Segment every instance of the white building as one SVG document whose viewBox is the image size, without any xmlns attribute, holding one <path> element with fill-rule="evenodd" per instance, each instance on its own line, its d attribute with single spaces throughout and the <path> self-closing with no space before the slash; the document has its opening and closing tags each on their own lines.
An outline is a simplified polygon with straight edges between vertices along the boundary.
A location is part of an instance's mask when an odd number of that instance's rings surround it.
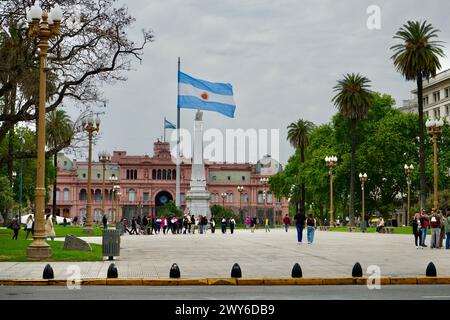
<svg viewBox="0 0 450 320">
<path fill-rule="evenodd" d="M 423 99 L 424 117 L 432 119 L 446 118 L 447 121 L 450 121 L 450 69 L 438 73 L 435 77 L 428 80 L 424 80 L 423 85 Z M 403 106 L 398 109 L 404 112 L 417 112 L 418 107 L 417 102 L 417 89 L 411 91 L 415 98 L 403 101 Z"/>
</svg>

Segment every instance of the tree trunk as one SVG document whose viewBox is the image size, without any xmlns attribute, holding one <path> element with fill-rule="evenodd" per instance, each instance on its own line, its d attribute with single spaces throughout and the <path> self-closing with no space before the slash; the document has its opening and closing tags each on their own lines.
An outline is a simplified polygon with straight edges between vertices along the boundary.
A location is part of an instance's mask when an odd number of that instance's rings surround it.
<svg viewBox="0 0 450 320">
<path fill-rule="evenodd" d="M 53 215 L 53 221 L 56 221 L 57 211 L 57 201 L 56 197 L 57 179 L 57 152 L 54 156 L 54 160 L 55 176 L 53 186 L 53 204 L 52 202 L 53 207 L 52 211 Z"/>
<path fill-rule="evenodd" d="M 355 181 L 356 153 L 356 143 L 357 145 L 356 136 L 356 128 L 357 120 L 352 118 L 351 123 L 351 136 L 352 140 L 351 161 L 350 186 L 350 194 L 349 217 L 349 225 L 354 227 L 355 223 L 354 211 L 355 193 Z"/>
<path fill-rule="evenodd" d="M 425 163 L 425 157 L 424 146 L 425 142 L 424 125 L 423 102 L 423 83 L 422 74 L 420 71 L 417 76 L 417 81 L 418 103 L 419 125 L 419 167 L 420 189 L 420 206 L 422 210 L 425 206 L 426 198 L 426 186 Z"/>
</svg>

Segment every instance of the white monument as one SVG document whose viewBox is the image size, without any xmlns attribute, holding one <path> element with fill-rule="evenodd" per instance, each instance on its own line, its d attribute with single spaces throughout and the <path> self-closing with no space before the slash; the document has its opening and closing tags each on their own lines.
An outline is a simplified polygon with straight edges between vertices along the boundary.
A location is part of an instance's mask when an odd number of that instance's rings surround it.
<svg viewBox="0 0 450 320">
<path fill-rule="evenodd" d="M 210 218 L 211 214 L 209 205 L 210 195 L 206 188 L 206 184 L 205 169 L 203 155 L 203 129 L 202 112 L 198 110 L 195 117 L 194 134 L 194 139 L 192 163 L 192 167 L 190 189 L 186 195 L 186 213 L 197 216 L 200 215 Z"/>
</svg>

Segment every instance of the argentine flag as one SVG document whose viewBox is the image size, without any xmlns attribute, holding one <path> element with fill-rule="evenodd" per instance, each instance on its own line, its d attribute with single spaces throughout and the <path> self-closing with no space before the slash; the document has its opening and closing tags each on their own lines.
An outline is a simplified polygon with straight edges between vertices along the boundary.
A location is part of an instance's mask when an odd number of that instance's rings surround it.
<svg viewBox="0 0 450 320">
<path fill-rule="evenodd" d="M 198 109 L 218 112 L 233 119 L 236 106 L 233 97 L 233 90 L 231 84 L 221 83 L 214 83 L 194 78 L 182 72 L 179 72 L 179 86 L 178 107 L 181 108 Z"/>
</svg>

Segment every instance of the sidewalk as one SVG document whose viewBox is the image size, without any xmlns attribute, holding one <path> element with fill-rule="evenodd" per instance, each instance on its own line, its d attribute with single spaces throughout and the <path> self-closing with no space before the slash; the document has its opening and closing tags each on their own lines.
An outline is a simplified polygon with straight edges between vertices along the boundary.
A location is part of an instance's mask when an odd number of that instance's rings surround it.
<svg viewBox="0 0 450 320">
<path fill-rule="evenodd" d="M 114 261 L 118 269 L 119 278 L 168 278 L 171 265 L 175 262 L 180 266 L 181 278 L 229 278 L 234 263 L 239 263 L 243 278 L 290 278 L 292 268 L 295 263 L 300 263 L 305 278 L 320 277 L 350 277 L 353 265 L 357 262 L 361 263 L 365 276 L 368 265 L 377 265 L 381 271 L 381 276 L 390 277 L 409 277 L 424 276 L 427 265 L 431 261 L 435 264 L 438 276 L 450 276 L 450 250 L 415 249 L 413 235 L 371 234 L 317 231 L 314 244 L 297 244 L 295 228 L 291 228 L 287 233 L 282 229 L 272 229 L 270 233 L 260 229 L 253 233 L 248 230 L 238 230 L 232 235 L 228 233 L 224 235 L 220 233 L 202 235 L 198 234 L 192 235 L 123 235 L 121 243 L 121 256 Z M 46 262 L 1 262 L 0 267 L 0 279 L 41 279 Z M 110 261 L 100 262 L 50 262 L 56 279 L 66 279 L 68 267 L 72 265 L 80 266 L 81 279 L 106 277 Z M 92 243 L 101 243 L 101 238 L 83 238 Z"/>
</svg>

